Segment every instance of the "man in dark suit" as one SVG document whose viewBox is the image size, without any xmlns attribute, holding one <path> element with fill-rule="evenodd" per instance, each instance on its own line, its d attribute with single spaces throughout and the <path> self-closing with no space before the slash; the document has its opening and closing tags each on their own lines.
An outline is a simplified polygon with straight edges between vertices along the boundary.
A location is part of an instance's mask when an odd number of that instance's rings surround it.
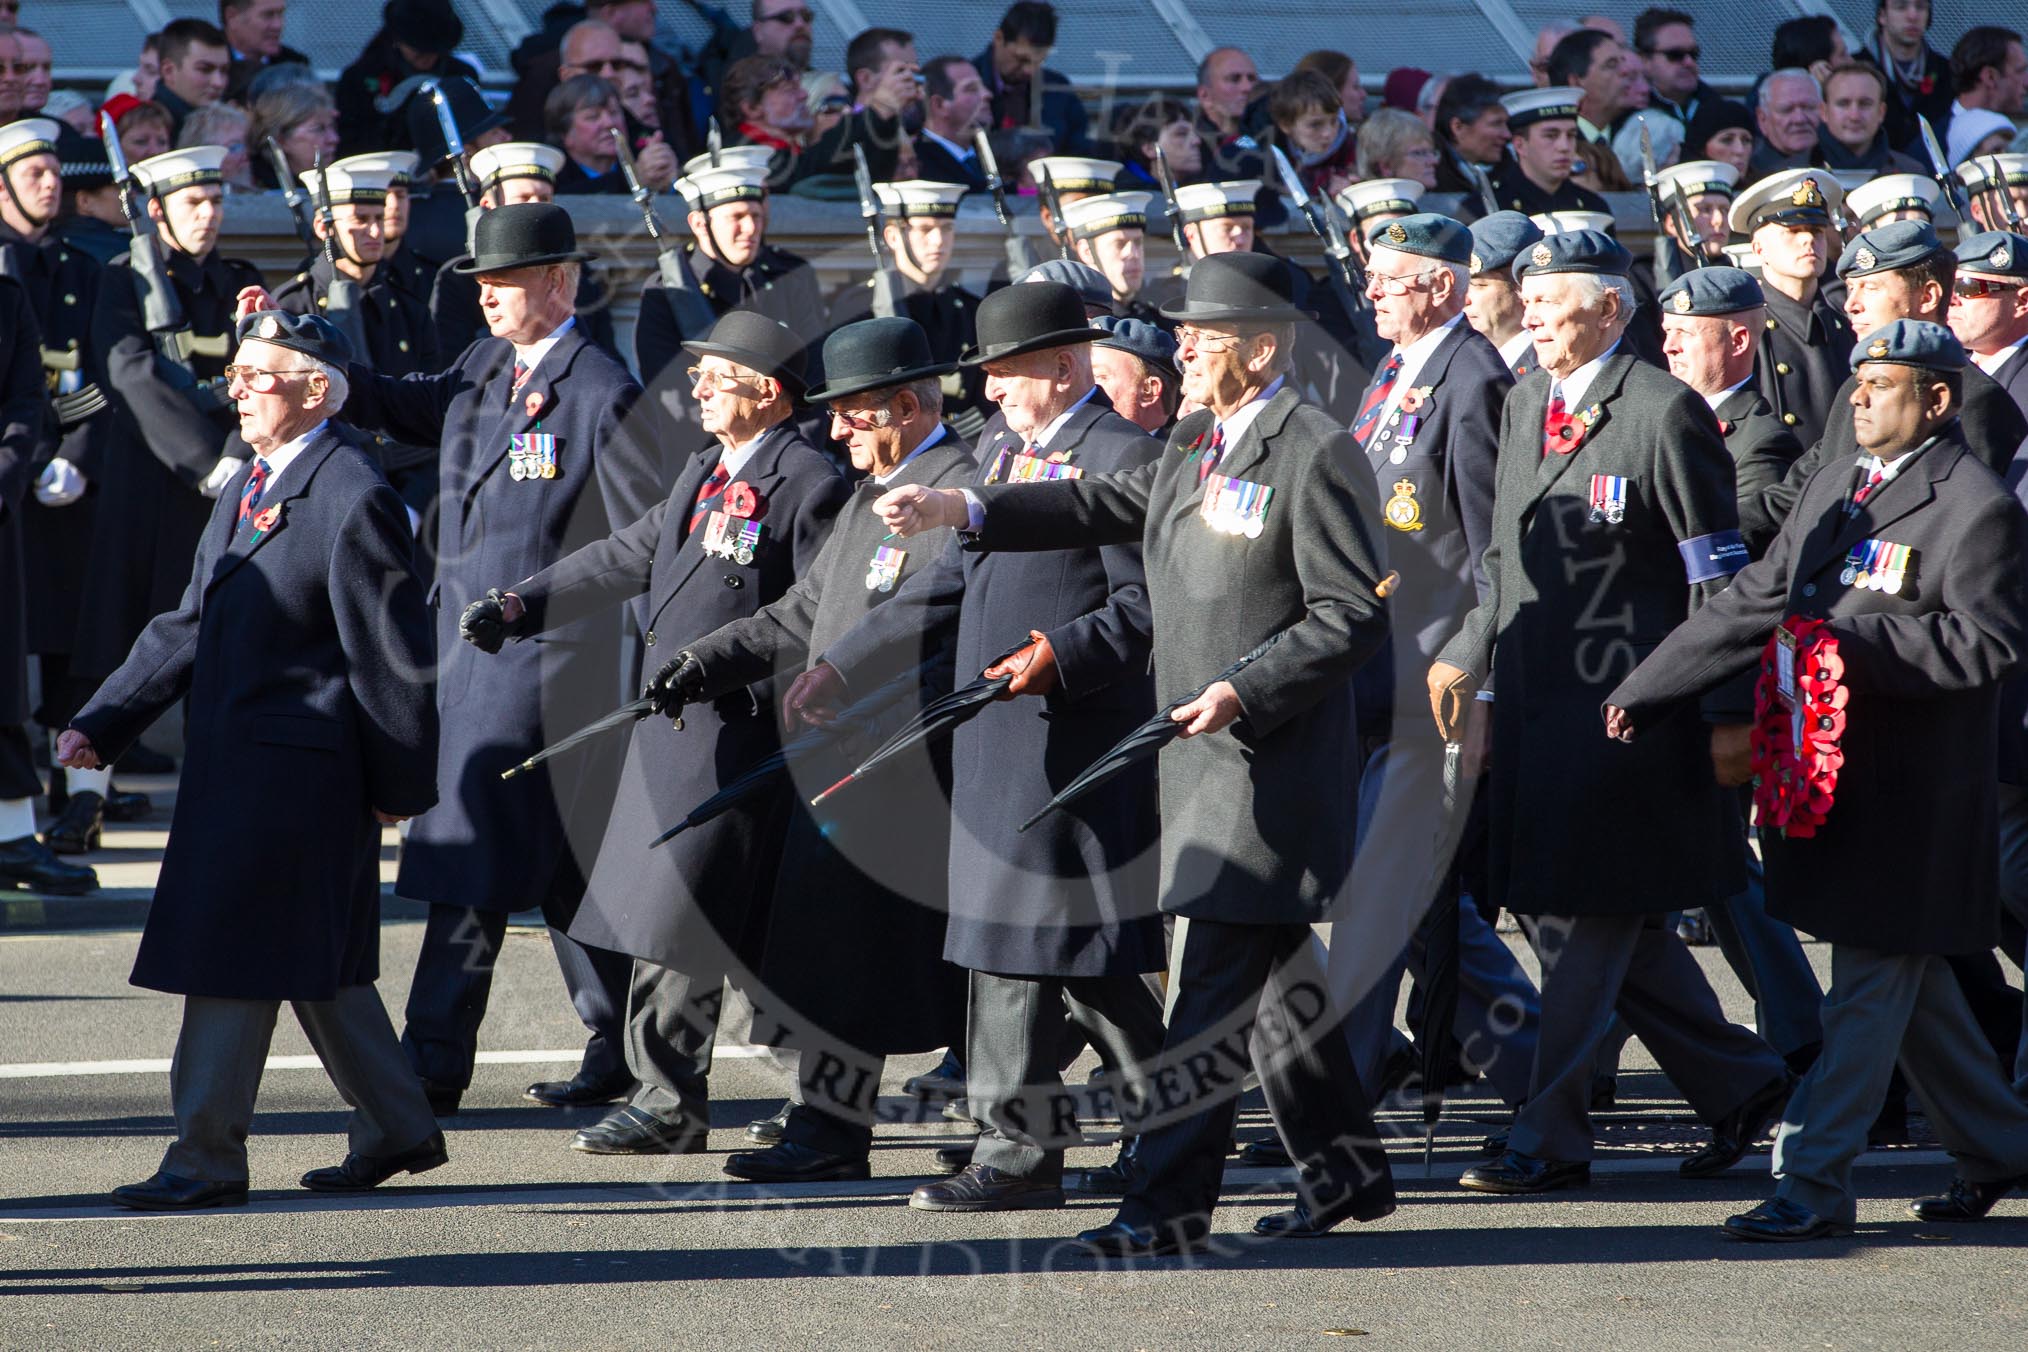
<svg viewBox="0 0 2028 1352">
<path fill-rule="evenodd" d="M 925 104 L 924 124 L 914 143 L 918 162 L 917 178 L 962 185 L 970 192 L 985 192 L 988 183 L 972 138 L 990 116 L 985 85 L 975 67 L 960 56 L 934 57 L 923 65 Z"/>
<path fill-rule="evenodd" d="M 877 612 L 832 643 L 792 695 L 837 704 L 846 689 L 866 689 L 894 650 L 920 644 L 922 632 L 955 633 L 957 672 L 1013 676 L 1009 693 L 1046 699 L 1046 718 L 1025 702 L 998 703 L 958 730 L 952 742 L 950 921 L 942 955 L 970 974 L 965 1058 L 970 1112 L 981 1131 L 970 1161 L 955 1179 L 919 1186 L 910 1205 L 929 1211 L 1011 1210 L 1061 1205 L 1064 1140 L 1060 1067 L 1065 1009 L 1118 1075 L 1122 1103 L 1141 1101 L 1146 1071 L 1162 1045 L 1161 1009 L 1141 975 L 1165 966 L 1156 904 L 1154 784 L 1150 766 L 1122 776 L 1072 814 L 1056 814 L 1025 833 L 1017 829 L 1074 776 L 1153 712 L 1146 586 L 1137 545 L 1094 546 L 1058 555 L 967 553 L 952 538 L 901 595 L 901 604 Z M 1087 324 L 1077 292 L 1058 283 L 1005 287 L 980 304 L 979 347 L 965 362 L 982 370 L 999 406 L 982 439 L 983 483 L 1022 482 L 1132 471 L 1156 459 L 1161 445 L 1114 412 L 1093 378 L 1089 345 L 1102 334 Z"/>
<path fill-rule="evenodd" d="M 1824 1049 L 1785 1113 L 1775 1152 L 1776 1196 L 1725 1223 L 1726 1233 L 1745 1240 L 1796 1241 L 1850 1233 L 1857 1213 L 1851 1171 L 1896 1066 L 1921 1095 L 1958 1172 L 1946 1194 L 1916 1200 L 1908 1210 L 1923 1222 L 1977 1220 L 2028 1175 L 2028 1110 L 2001 1073 L 1946 956 L 1988 951 L 1997 940 L 1994 724 L 2001 680 L 2022 670 L 2028 615 L 2021 560 L 2028 543 L 2028 516 L 1956 432 L 1956 398 L 1966 354 L 1948 331 L 1930 322 L 1898 320 L 1863 336 L 1853 355 L 1857 467 L 1837 460 L 1812 477 L 1769 554 L 1670 635 L 1608 696 L 1607 734 L 1635 744 L 1683 701 L 1762 664 L 1759 708 L 1770 735 L 1755 767 L 1770 781 L 1803 771 L 1831 800 L 1826 810 L 1763 833 L 1776 913 L 1832 945 L 1832 985 L 1823 1008 Z M 1829 735 L 1841 765 L 1825 784 L 1787 752 L 1792 705 L 1809 728 L 1828 678 L 1851 692 L 1844 728 Z M 1842 672 L 1815 660 L 1817 635 L 1827 638 Z"/>
<path fill-rule="evenodd" d="M 1428 691 L 1443 739 L 1461 744 L 1465 774 L 1489 762 L 1490 900 L 1533 921 L 1544 960 L 1541 1027 L 1528 1096 L 1499 1159 L 1465 1172 L 1463 1185 L 1483 1192 L 1534 1193 L 1587 1183 L 1594 1143 L 1588 1111 L 1594 1045 L 1616 1009 L 1713 1131 L 1713 1143 L 1683 1162 L 1689 1176 L 1713 1174 L 1734 1164 L 1785 1101 L 1789 1078 L 1779 1059 L 1756 1035 L 1725 1020 L 1714 993 L 1663 915 L 1730 896 L 1743 882 L 1726 799 L 1711 771 L 1711 737 L 1701 721 L 1678 719 L 1634 756 L 1585 751 L 1601 695 L 1704 596 L 1718 590 L 1747 557 L 1737 529 L 1731 463 L 1708 405 L 1686 386 L 1628 354 L 1621 340 L 1631 312 L 1630 256 L 1611 236 L 1587 230 L 1545 237 L 1515 264 L 1541 369 L 1518 385 L 1504 406 L 1492 541 L 1483 561 L 1488 592 L 1428 671 Z M 1658 875 L 1656 857 L 1676 865 Z"/>
<path fill-rule="evenodd" d="M 1843 190 L 1827 170 L 1796 169 L 1774 173 L 1737 195 L 1727 218 L 1733 232 L 1748 236 L 1761 263 L 1761 280 L 1767 299 L 1764 340 L 1757 369 L 1759 386 L 1779 417 L 1806 447 L 1814 444 L 1840 404 L 1836 391 L 1847 375 L 1846 361 L 1853 339 L 1853 326 L 1824 293 L 1821 278 L 1837 239 L 1831 228 L 1831 213 L 1842 206 Z"/>
<path fill-rule="evenodd" d="M 583 260 L 568 213 L 553 204 L 500 205 L 480 218 L 472 257 L 459 264 L 478 279 L 491 337 L 470 345 L 443 373 L 395 378 L 353 363 L 347 419 L 411 445 L 439 446 L 443 506 L 436 529 L 437 695 L 441 716 L 438 805 L 415 823 L 405 842 L 396 891 L 432 906 L 407 1007 L 403 1045 L 439 1112 L 454 1113 L 472 1075 L 477 1039 L 509 914 L 540 907 L 574 1004 L 590 1033 L 583 1064 L 571 1081 L 538 1083 L 528 1092 L 543 1103 L 598 1103 L 620 1096 L 632 1085 L 620 1052 L 627 964 L 615 955 L 586 948 L 564 934 L 584 892 L 583 864 L 607 822 L 616 766 L 596 752 L 561 760 L 507 784 L 499 776 L 558 735 L 610 709 L 620 685 L 618 623 L 588 620 L 497 660 L 484 660 L 458 641 L 459 612 L 503 576 L 530 575 L 600 534 L 639 519 L 661 490 L 653 450 L 638 444 L 627 417 L 640 389 L 620 366 L 590 342 L 572 314 Z"/>
<path fill-rule="evenodd" d="M 798 1053 L 798 1083 L 787 1111 L 748 1134 L 770 1148 L 731 1155 L 724 1166 L 732 1176 L 764 1182 L 867 1178 L 876 1098 L 886 1055 L 935 1049 L 957 1041 L 963 1015 L 961 974 L 943 960 L 950 773 L 949 742 L 938 742 L 881 773 L 878 783 L 808 810 L 802 804 L 838 781 L 891 729 L 913 715 L 949 681 L 949 636 L 917 624 L 904 641 L 865 669 L 849 703 L 891 692 L 869 726 L 795 764 L 779 873 L 762 873 L 771 886 L 765 944 L 747 965 L 756 973 L 756 1037 Z M 954 363 L 934 356 L 923 330 L 905 317 L 878 317 L 841 327 L 824 342 L 825 383 L 809 396 L 829 408 L 829 424 L 863 474 L 817 556 L 788 591 L 754 613 L 699 636 L 657 676 L 657 686 L 676 692 L 687 706 L 778 688 L 812 664 L 862 617 L 882 611 L 936 561 L 936 539 L 903 546 L 890 541 L 869 504 L 891 485 L 963 483 L 973 477 L 970 450 L 941 419 L 942 379 Z M 830 720 L 839 706 L 794 695 L 781 701 L 785 729 L 797 733 Z M 910 849 L 899 857 L 885 849 L 897 827 L 907 830 Z M 756 316 L 742 316 L 723 325 L 768 323 Z M 735 774 L 745 766 L 725 756 L 720 762 Z"/>
<path fill-rule="evenodd" d="M 1347 434 L 1288 387 L 1294 327 L 1310 317 L 1293 303 L 1294 279 L 1277 258 L 1232 252 L 1198 261 L 1183 300 L 1165 312 L 1177 322 L 1186 398 L 1205 406 L 1179 423 L 1163 456 L 1134 472 L 1041 484 L 996 485 L 961 494 L 901 488 L 877 507 L 903 535 L 944 524 L 968 528 L 975 550 L 1060 549 L 1143 542 L 1155 631 L 1154 663 L 1168 692 L 1187 696 L 1173 714 L 1184 738 L 1160 757 L 1161 909 L 1179 918 L 1176 990 L 1163 1056 L 1189 1048 L 1197 1089 L 1157 1095 L 1138 1150 L 1140 1169 L 1115 1221 L 1079 1237 L 1092 1253 L 1143 1256 L 1193 1248 L 1207 1236 L 1247 1063 L 1256 1066 L 1279 1129 L 1300 1166 L 1297 1207 L 1256 1224 L 1263 1235 L 1316 1235 L 1349 1218 L 1374 1220 L 1394 1209 L 1392 1178 L 1334 1008 L 1310 957 L 1313 923 L 1328 917 L 1350 873 L 1352 849 L 1341 814 L 1355 793 L 1357 735 L 1350 677 L 1385 638 L 1377 501 Z M 1274 644 L 1229 678 L 1221 673 L 1271 637 Z M 1215 1056 L 1196 1051 L 1202 1038 L 1220 1044 Z"/>
<path fill-rule="evenodd" d="M 1057 41 L 1057 12 L 1046 0 L 1016 0 L 1004 13 L 991 38 L 988 49 L 971 63 L 985 83 L 991 126 L 1004 130 L 1039 124 L 1051 132 L 1055 154 L 1080 155 L 1091 153 L 1086 109 L 1066 77 L 1044 66 Z"/>
<path fill-rule="evenodd" d="M 306 1188 L 362 1192 L 403 1171 L 420 1172 L 445 1163 L 444 1139 L 403 1056 L 373 982 L 377 975 L 381 828 L 427 810 L 435 800 L 436 717 L 428 691 L 430 633 L 403 508 L 369 459 L 329 420 L 346 395 L 347 343 L 327 322 L 268 311 L 251 315 L 229 379 L 243 438 L 254 456 L 216 501 L 180 605 L 152 620 L 130 655 L 61 735 L 59 759 L 82 769 L 113 761 L 164 709 L 187 698 L 188 754 L 169 842 L 131 979 L 135 985 L 185 996 L 171 1086 L 178 1133 L 153 1178 L 115 1190 L 114 1201 L 139 1210 L 179 1210 L 246 1203 L 248 1174 L 245 1142 L 280 1002 L 288 1001 L 352 1113 L 344 1163 L 303 1176 Z"/>
<path fill-rule="evenodd" d="M 2022 355 L 2028 348 L 2028 235 L 1989 230 L 1962 240 L 1954 251 L 1957 263 L 1948 316 L 1949 326 L 1965 347 L 1971 364 L 2000 384 L 2023 412 L 2028 412 L 2028 359 Z"/>
<path fill-rule="evenodd" d="M 645 843 L 778 746 L 770 685 L 764 680 L 683 712 L 683 729 L 657 717 L 638 722 L 627 745 L 616 798 L 591 838 L 598 854 L 569 934 L 573 941 L 623 956 L 625 1078 L 639 1082 L 629 1102 L 572 1138 L 573 1149 L 600 1154 L 701 1152 L 708 1121 L 707 1081 L 723 981 L 763 928 L 782 836 L 778 800 L 734 811 L 656 851 Z M 828 463 L 788 422 L 802 372 L 802 345 L 785 328 L 762 316 L 736 312 L 692 345 L 701 413 L 723 449 L 686 469 L 663 500 L 594 541 L 472 604 L 460 626 L 467 641 L 496 654 L 502 637 L 566 636 L 623 604 L 640 618 L 650 660 L 664 640 L 710 632 L 777 599 L 811 567 L 847 490 Z M 511 669 L 511 658 L 544 645 L 519 642 L 488 664 Z"/>
<path fill-rule="evenodd" d="M 244 104 L 248 102 L 248 87 L 266 67 L 283 64 L 310 64 L 309 57 L 283 43 L 287 0 L 219 0 L 219 22 L 231 53 L 225 100 Z"/>
</svg>

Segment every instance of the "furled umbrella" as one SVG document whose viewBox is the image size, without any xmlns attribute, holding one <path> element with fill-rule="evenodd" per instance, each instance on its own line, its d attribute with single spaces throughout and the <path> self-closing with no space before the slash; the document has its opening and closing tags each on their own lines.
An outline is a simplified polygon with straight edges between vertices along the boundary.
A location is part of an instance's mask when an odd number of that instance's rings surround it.
<svg viewBox="0 0 2028 1352">
<path fill-rule="evenodd" d="M 915 719 L 897 731 L 847 775 L 812 798 L 810 804 L 813 808 L 917 746 L 954 732 L 956 728 L 978 716 L 986 706 L 1002 697 L 1015 677 L 1011 674 L 993 678 L 981 677 L 924 706 Z M 986 665 L 990 669 L 1030 646 L 1033 638 L 1025 640 Z"/>
<path fill-rule="evenodd" d="M 511 779 L 529 771 L 560 754 L 616 728 L 627 727 L 655 713 L 656 698 L 643 696 L 598 719 L 501 773 L 502 780 Z M 676 730 L 682 731 L 681 704 L 677 703 L 671 715 Z"/>
</svg>

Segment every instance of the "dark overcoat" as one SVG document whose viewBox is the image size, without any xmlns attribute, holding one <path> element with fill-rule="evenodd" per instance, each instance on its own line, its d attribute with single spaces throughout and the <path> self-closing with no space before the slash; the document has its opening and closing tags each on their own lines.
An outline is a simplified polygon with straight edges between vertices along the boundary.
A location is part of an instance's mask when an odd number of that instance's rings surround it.
<svg viewBox="0 0 2028 1352">
<path fill-rule="evenodd" d="M 1799 304 L 1770 285 L 1766 290 L 1765 336 L 1756 358 L 1756 385 L 1769 399 L 1780 419 L 1794 430 L 1801 445 L 1809 448 L 1819 440 L 1834 410 L 1837 393 L 1849 374 L 1848 359 L 1854 339 L 1849 319 L 1820 291 L 1807 306 Z"/>
<path fill-rule="evenodd" d="M 1955 431 L 1949 431 L 1902 468 L 1855 516 L 1846 511 L 1856 482 L 1852 465 L 1831 464 L 1813 477 L 1771 549 L 1665 640 L 1607 699 L 1629 711 L 1642 735 L 1675 703 L 1756 666 L 1775 628 L 1789 615 L 1829 620 L 1849 693 L 1833 806 L 1814 837 L 1761 833 L 1770 914 L 1826 941 L 1897 953 L 1967 954 L 1990 949 L 1999 938 L 1996 721 L 2001 682 L 2028 666 L 2028 589 L 2022 563 L 2028 540 L 2028 516 Z M 1870 538 L 1910 547 L 1914 563 L 1897 594 L 1859 588 L 1842 581 L 1848 554 Z"/>
<path fill-rule="evenodd" d="M 1075 480 L 983 488 L 986 521 L 970 549 L 1067 549 L 1142 541 L 1153 618 L 1156 697 L 1165 702 L 1195 693 L 1272 635 L 1280 636 L 1273 648 L 1232 679 L 1244 712 L 1229 730 L 1172 743 L 1159 756 L 1161 910 L 1236 924 L 1311 923 L 1327 918 L 1349 873 L 1354 843 L 1348 823 L 1360 766 L 1351 676 L 1377 652 L 1386 634 L 1387 608 L 1374 589 L 1387 571 L 1372 480 L 1345 428 L 1284 386 L 1226 451 L 1216 473 L 1273 490 L 1257 537 L 1217 530 L 1200 512 L 1199 462 L 1210 446 L 1214 417 L 1203 409 L 1181 420 L 1159 459 L 1136 470 Z"/>
<path fill-rule="evenodd" d="M 0 277 L 0 722 L 17 723 L 27 720 L 27 630 L 22 565 L 22 502 L 31 495 L 34 453 L 44 414 L 38 328 L 25 290 Z"/>
<path fill-rule="evenodd" d="M 1719 590 L 1747 557 L 1738 533 L 1732 462 L 1707 402 L 1681 382 L 1619 349 L 1605 360 L 1573 416 L 1597 409 L 1590 429 L 1571 454 L 1543 454 L 1543 430 L 1552 377 L 1538 370 L 1515 387 L 1504 408 L 1492 542 L 1484 558 L 1488 594 L 1438 656 L 1498 690 L 1493 705 L 1489 795 L 1491 900 L 1521 915 L 1639 914 L 1702 905 L 1729 894 L 1741 882 L 1736 815 L 1712 775 L 1708 730 L 1695 709 L 1677 713 L 1632 746 L 1597 735 L 1601 700 L 1687 615 L 1695 598 Z M 1592 511 L 1593 480 L 1601 474 L 1625 479 L 1623 520 Z"/>
<path fill-rule="evenodd" d="M 955 625 L 957 679 L 968 681 L 1035 630 L 1048 636 L 1057 659 L 1060 687 L 1046 698 L 995 703 L 954 735 L 949 927 L 943 956 L 966 969 L 1009 975 L 1095 976 L 1136 974 L 1162 967 L 1154 766 L 1145 762 L 1024 833 L 1019 826 L 1154 711 L 1149 665 L 1152 623 L 1140 547 L 1124 543 L 1045 553 L 965 552 L 954 539 L 904 594 L 906 604 L 875 614 L 823 654 L 860 686 L 856 672 L 924 628 Z M 1158 459 L 1163 445 L 1117 414 L 1097 392 L 1052 436 L 1045 453 L 1089 475 L 1128 473 Z M 999 456 L 1019 452 L 1022 442 L 996 413 L 981 446 L 982 478 L 993 477 Z"/>
<path fill-rule="evenodd" d="M 171 993 L 240 999 L 324 1001 L 378 976 L 380 829 L 374 809 L 405 817 L 424 812 L 435 800 L 436 717 L 428 693 L 429 626 L 404 509 L 372 461 L 331 424 L 284 469 L 260 507 L 279 516 L 264 534 L 235 523 L 247 470 L 235 478 L 213 506 L 181 604 L 151 621 L 130 655 L 73 720 L 110 764 L 172 703 L 187 696 L 186 753 L 168 843 L 132 977 L 134 984 Z"/>
<path fill-rule="evenodd" d="M 231 403 L 219 398 L 193 402 L 191 376 L 162 356 L 144 325 L 130 267 L 124 256 L 107 266 L 91 321 L 104 366 L 96 378 L 113 402 L 117 416 L 108 441 L 94 541 L 72 662 L 77 675 L 104 677 L 123 661 L 148 619 L 175 606 L 212 506 L 199 489 L 223 456 L 248 457 Z M 219 378 L 234 349 L 233 308 L 238 292 L 263 280 L 254 265 L 213 252 L 200 262 L 179 251 L 166 250 L 166 271 L 184 309 L 188 333 L 204 346 L 188 363 L 199 380 Z"/>
<path fill-rule="evenodd" d="M 1780 482 L 1803 450 L 1793 430 L 1777 416 L 1752 379 L 1723 397 L 1713 408 L 1733 462 L 1741 533 L 1753 557 L 1761 557 L 1779 529 L 1779 522 L 1772 518 L 1762 497 L 1768 489 Z"/>
<path fill-rule="evenodd" d="M 740 951 L 747 925 L 771 893 L 780 829 L 778 802 L 728 814 L 653 851 L 647 843 L 725 784 L 779 747 L 771 680 L 686 710 L 682 732 L 664 718 L 645 718 L 632 728 L 609 818 L 592 838 L 598 855 L 569 934 L 583 942 L 681 970 L 715 970 L 703 956 L 711 947 Z M 515 591 L 530 609 L 523 638 L 483 664 L 529 652 L 624 603 L 645 601 L 645 666 L 651 674 L 693 638 L 749 615 L 779 596 L 810 567 L 847 491 L 828 463 L 786 425 L 767 430 L 737 478 L 757 491 L 762 501 L 761 530 L 750 564 L 705 554 L 706 526 L 691 531 L 697 497 L 717 460 L 700 458 L 662 500 L 622 527 L 533 575 L 502 572 L 493 584 Z"/>
<path fill-rule="evenodd" d="M 853 677 L 854 696 L 867 695 L 897 678 L 914 688 L 885 709 L 873 727 L 799 764 L 787 789 L 789 819 L 759 969 L 764 995 L 757 1000 L 756 1037 L 809 1047 L 830 1039 L 870 1053 L 893 1054 L 945 1047 L 962 1037 L 965 997 L 963 975 L 944 961 L 947 854 L 951 826 L 949 741 L 936 741 L 813 812 L 806 802 L 845 775 L 895 727 L 949 687 L 948 637 L 916 625 L 905 642 Z M 968 446 L 947 431 L 945 439 L 899 466 L 885 486 L 863 479 L 852 491 L 814 564 L 775 603 L 688 645 L 704 665 L 706 689 L 713 694 L 794 675 L 868 614 L 892 608 L 936 557 L 948 533 L 885 545 L 885 527 L 870 507 L 885 490 L 907 484 L 958 486 L 970 481 L 974 464 Z M 901 551 L 891 576 L 873 565 L 883 547 Z M 931 668 L 913 682 L 905 674 L 927 663 Z"/>
<path fill-rule="evenodd" d="M 617 756 L 586 748 L 505 783 L 499 775 L 545 745 L 615 707 L 622 695 L 618 615 L 593 616 L 490 657 L 458 639 L 459 614 L 486 590 L 525 577 L 638 518 L 661 496 L 653 451 L 638 444 L 626 417 L 640 390 L 625 370 L 572 327 L 538 363 L 520 392 L 510 396 L 514 352 L 506 339 L 475 342 L 442 374 L 391 378 L 354 363 L 346 419 L 411 445 L 440 446 L 441 504 L 436 533 L 437 575 L 430 593 L 435 609 L 437 702 L 441 726 L 438 805 L 415 822 L 406 840 L 397 890 L 404 897 L 505 912 L 541 906 L 555 923 L 566 923 L 582 892 L 584 868 L 610 808 Z M 556 437 L 555 478 L 515 478 L 510 438 L 536 432 Z"/>
</svg>

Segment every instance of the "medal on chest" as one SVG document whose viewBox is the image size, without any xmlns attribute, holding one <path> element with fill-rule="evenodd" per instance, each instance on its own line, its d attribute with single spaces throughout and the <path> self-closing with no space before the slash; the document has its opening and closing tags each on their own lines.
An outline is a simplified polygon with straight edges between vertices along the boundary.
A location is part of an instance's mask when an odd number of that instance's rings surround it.
<svg viewBox="0 0 2028 1352">
<path fill-rule="evenodd" d="M 1268 485 L 1212 474 L 1206 478 L 1199 513 L 1206 524 L 1220 533 L 1252 539 L 1259 538 L 1263 532 L 1265 519 L 1274 490 Z"/>
<path fill-rule="evenodd" d="M 1851 588 L 1894 594 L 1900 594 L 1908 573 L 1914 569 L 1916 554 L 1911 547 L 1869 538 L 1851 549 L 1839 576 L 1840 583 Z"/>
<path fill-rule="evenodd" d="M 869 591 L 891 592 L 897 583 L 907 557 L 907 551 L 886 546 L 877 547 L 865 578 L 865 586 Z"/>
<path fill-rule="evenodd" d="M 1628 481 L 1624 476 L 1596 475 L 1591 476 L 1589 499 L 1589 520 L 1593 523 L 1621 524 L 1625 518 Z"/>
<path fill-rule="evenodd" d="M 760 522 L 738 518 L 726 512 L 714 510 L 709 514 L 702 542 L 702 549 L 708 556 L 731 560 L 743 566 L 752 565 L 763 536 L 764 527 Z"/>
<path fill-rule="evenodd" d="M 1414 480 L 1405 478 L 1394 483 L 1394 495 L 1385 504 L 1384 515 L 1388 524 L 1399 531 L 1408 532 L 1420 531 L 1424 528 L 1419 503 L 1415 495 L 1416 487 Z"/>
<path fill-rule="evenodd" d="M 1067 463 L 1060 453 L 1045 457 L 1019 453 L 1011 449 L 1001 449 L 986 480 L 987 484 L 1006 483 L 1030 483 L 1083 478 L 1083 469 Z"/>
<path fill-rule="evenodd" d="M 558 441 L 553 434 L 531 432 L 512 435 L 510 442 L 510 475 L 515 481 L 557 478 Z"/>
</svg>

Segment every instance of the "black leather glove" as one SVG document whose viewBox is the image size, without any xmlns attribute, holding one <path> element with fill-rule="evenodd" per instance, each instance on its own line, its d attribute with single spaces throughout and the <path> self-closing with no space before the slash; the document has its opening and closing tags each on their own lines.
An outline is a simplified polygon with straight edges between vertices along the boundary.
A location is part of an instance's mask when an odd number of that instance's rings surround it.
<svg viewBox="0 0 2028 1352">
<path fill-rule="evenodd" d="M 488 590 L 484 597 L 469 604 L 459 617 L 459 632 L 462 639 L 488 654 L 496 654 L 511 631 L 504 614 L 505 594 L 498 588 Z"/>
<path fill-rule="evenodd" d="M 704 672 L 701 663 L 687 650 L 672 658 L 656 671 L 643 689 L 643 697 L 653 700 L 655 713 L 675 719 L 679 718 L 685 704 L 697 701 L 702 696 Z"/>
</svg>

